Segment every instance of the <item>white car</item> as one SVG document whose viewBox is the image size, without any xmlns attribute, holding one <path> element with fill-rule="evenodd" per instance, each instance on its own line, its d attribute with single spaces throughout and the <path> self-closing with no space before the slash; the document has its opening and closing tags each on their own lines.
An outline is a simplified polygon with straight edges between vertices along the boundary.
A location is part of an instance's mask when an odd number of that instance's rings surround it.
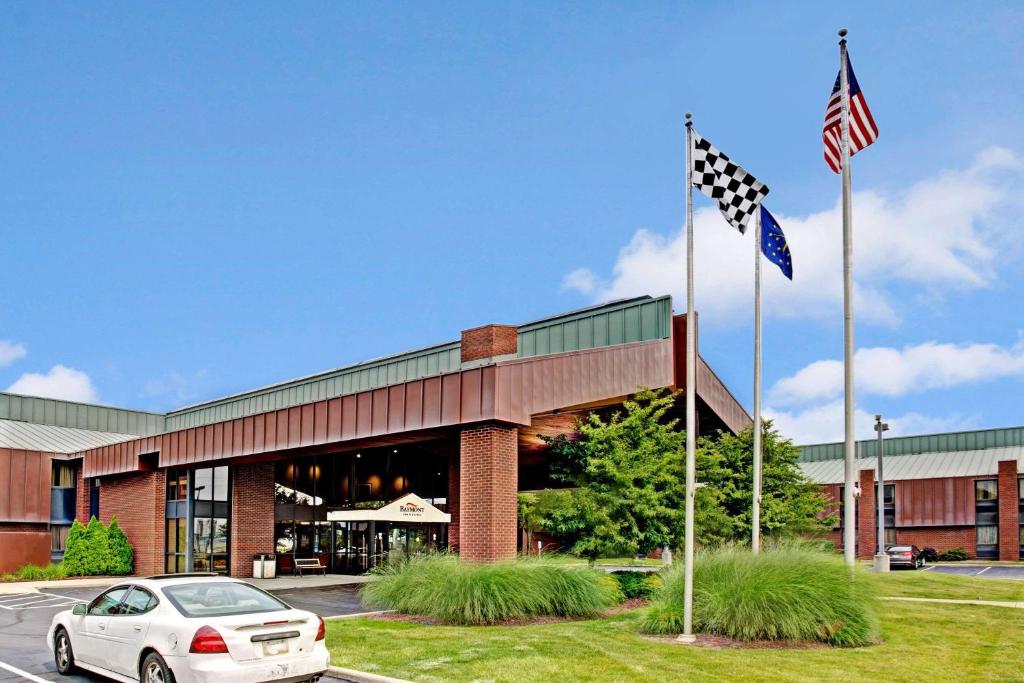
<svg viewBox="0 0 1024 683">
<path fill-rule="evenodd" d="M 111 587 L 87 605 L 83 603 L 55 615 L 46 639 L 61 675 L 81 668 L 120 681 L 141 681 L 145 683 L 253 683 L 261 680 L 294 683 L 319 680 L 328 667 L 329 655 L 324 643 L 325 631 L 324 619 L 310 612 L 293 609 L 279 599 L 243 581 L 210 574 L 184 574 L 135 579 Z"/>
</svg>

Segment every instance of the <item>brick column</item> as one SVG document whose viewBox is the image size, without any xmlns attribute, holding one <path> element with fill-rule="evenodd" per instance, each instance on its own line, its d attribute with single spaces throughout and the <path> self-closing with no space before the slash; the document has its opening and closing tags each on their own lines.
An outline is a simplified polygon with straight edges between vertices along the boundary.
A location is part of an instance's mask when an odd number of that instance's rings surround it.
<svg viewBox="0 0 1024 683">
<path fill-rule="evenodd" d="M 463 558 L 472 561 L 491 561 L 514 558 L 517 551 L 517 508 L 516 503 L 518 464 L 517 459 L 517 428 L 498 424 L 488 424 L 464 429 L 460 434 L 460 553 Z"/>
<path fill-rule="evenodd" d="M 858 502 L 857 517 L 857 557 L 869 559 L 873 557 L 876 551 L 877 535 L 877 504 L 875 494 L 875 469 L 862 469 L 860 473 L 861 496 Z"/>
<path fill-rule="evenodd" d="M 448 470 L 447 512 L 452 516 L 448 528 L 448 549 L 458 553 L 460 542 L 460 488 L 461 484 L 460 469 L 460 458 L 458 452 L 449 455 Z"/>
<path fill-rule="evenodd" d="M 1004 561 L 1016 561 L 1020 559 L 1018 471 L 1016 460 L 1005 460 L 998 463 L 998 508 L 999 530 L 999 560 Z"/>
<path fill-rule="evenodd" d="M 275 499 L 273 463 L 257 463 L 232 467 L 230 558 L 230 576 L 251 578 L 253 555 L 259 553 L 270 553 L 275 551 L 274 524 L 274 511 Z"/>
<path fill-rule="evenodd" d="M 134 573 L 139 576 L 164 573 L 165 472 L 155 471 L 102 479 L 100 490 L 100 520 L 108 524 L 115 515 L 133 548 L 134 558 Z"/>
<path fill-rule="evenodd" d="M 84 470 L 84 462 L 80 462 L 80 467 L 78 471 L 76 498 L 76 519 L 85 525 L 89 520 L 89 497 L 90 487 L 89 485 L 90 479 L 83 476 Z"/>
</svg>

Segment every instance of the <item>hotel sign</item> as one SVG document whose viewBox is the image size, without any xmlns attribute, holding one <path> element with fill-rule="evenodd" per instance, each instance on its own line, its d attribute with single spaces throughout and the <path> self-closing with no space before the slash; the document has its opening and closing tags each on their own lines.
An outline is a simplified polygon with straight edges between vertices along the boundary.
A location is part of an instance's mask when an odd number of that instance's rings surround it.
<svg viewBox="0 0 1024 683">
<path fill-rule="evenodd" d="M 418 518 L 423 518 L 425 511 L 425 507 L 413 501 L 410 501 L 403 503 L 399 506 L 399 510 L 403 517 Z"/>
</svg>

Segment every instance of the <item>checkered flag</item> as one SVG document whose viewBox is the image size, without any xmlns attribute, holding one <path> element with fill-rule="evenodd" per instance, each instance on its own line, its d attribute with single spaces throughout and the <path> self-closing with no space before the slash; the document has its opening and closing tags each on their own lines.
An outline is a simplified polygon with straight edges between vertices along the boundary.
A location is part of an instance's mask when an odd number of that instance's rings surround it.
<svg viewBox="0 0 1024 683">
<path fill-rule="evenodd" d="M 693 144 L 692 155 L 692 173 L 691 177 L 693 185 L 710 198 L 716 200 L 722 213 L 728 222 L 742 233 L 746 231 L 746 225 L 755 210 L 769 191 L 768 187 L 760 182 L 694 131 L 692 131 Z"/>
</svg>

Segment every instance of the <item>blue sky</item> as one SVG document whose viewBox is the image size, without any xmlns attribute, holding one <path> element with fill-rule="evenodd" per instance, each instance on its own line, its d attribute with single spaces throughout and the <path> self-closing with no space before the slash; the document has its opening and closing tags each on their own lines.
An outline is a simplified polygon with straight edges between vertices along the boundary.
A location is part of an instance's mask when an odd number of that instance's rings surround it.
<svg viewBox="0 0 1024 683">
<path fill-rule="evenodd" d="M 767 203 L 790 236 L 796 281 L 765 270 L 766 408 L 800 441 L 841 437 L 835 363 L 842 355 L 837 180 L 821 159 L 820 124 L 837 65 L 836 27 L 849 27 L 852 60 L 881 132 L 879 141 L 854 159 L 860 411 L 886 413 L 898 433 L 1020 424 L 1024 371 L 1022 213 L 1024 10 L 1014 3 L 892 3 L 832 11 L 807 3 L 629 3 L 461 5 L 392 2 L 385 7 L 264 3 L 152 5 L 11 2 L 0 8 L 1 216 L 5 257 L 0 273 L 0 387 L 160 411 L 392 352 L 456 338 L 461 329 L 488 322 L 515 323 L 619 295 L 674 293 L 682 310 L 683 111 L 694 111 L 696 129 L 771 187 Z M 751 400 L 751 239 L 732 232 L 703 197 L 695 194 L 701 351 L 746 406 Z"/>
</svg>

